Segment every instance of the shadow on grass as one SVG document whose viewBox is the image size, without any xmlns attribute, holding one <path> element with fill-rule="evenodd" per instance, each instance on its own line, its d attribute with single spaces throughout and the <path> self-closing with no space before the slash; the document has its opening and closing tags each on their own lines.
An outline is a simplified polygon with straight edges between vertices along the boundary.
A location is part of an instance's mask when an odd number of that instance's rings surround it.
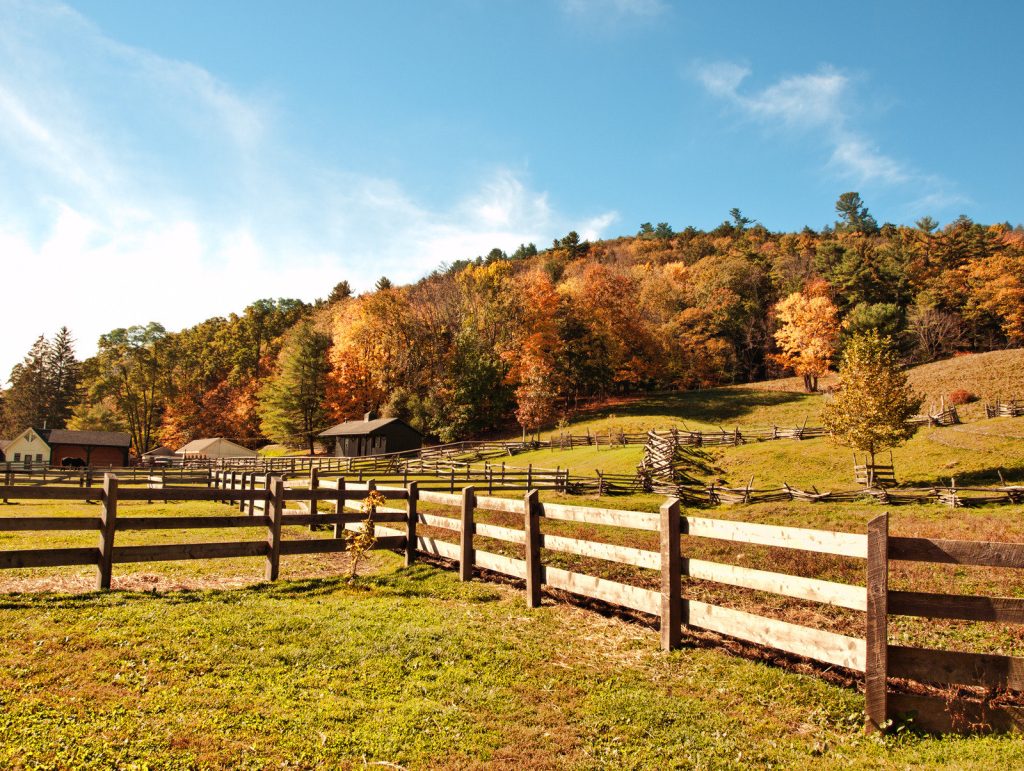
<svg viewBox="0 0 1024 771">
<path fill-rule="evenodd" d="M 578 418 L 588 420 L 616 416 L 647 416 L 655 414 L 712 423 L 730 422 L 741 418 L 758 408 L 769 407 L 809 400 L 809 395 L 791 392 L 764 391 L 746 388 L 731 388 L 682 392 L 671 394 L 645 396 L 633 401 L 583 413 Z"/>
<path fill-rule="evenodd" d="M 403 598 L 459 599 L 471 602 L 493 602 L 502 599 L 502 594 L 482 583 L 461 584 L 439 563 L 422 562 L 390 572 L 360 575 L 351 581 L 347 575 L 330 577 L 253 583 L 247 586 L 221 589 L 177 589 L 162 591 L 115 590 L 107 592 L 63 593 L 53 592 L 25 592 L 0 595 L 0 610 L 42 610 L 48 608 L 71 608 L 121 605 L 130 602 L 157 602 L 167 605 L 179 605 L 213 602 L 224 604 L 240 603 L 255 595 L 273 599 L 310 599 L 342 593 L 354 593 Z"/>
<path fill-rule="evenodd" d="M 958 472 L 954 469 L 950 469 L 947 473 L 931 478 L 917 479 L 901 481 L 901 486 L 912 487 L 924 487 L 933 486 L 946 487 L 950 486 L 951 479 L 955 479 L 957 488 L 968 487 L 984 487 L 989 488 L 1003 486 L 1004 482 L 999 477 L 1001 471 L 1006 485 L 1024 485 L 1024 467 L 1017 466 L 1008 468 L 1001 466 L 989 468 Z"/>
</svg>

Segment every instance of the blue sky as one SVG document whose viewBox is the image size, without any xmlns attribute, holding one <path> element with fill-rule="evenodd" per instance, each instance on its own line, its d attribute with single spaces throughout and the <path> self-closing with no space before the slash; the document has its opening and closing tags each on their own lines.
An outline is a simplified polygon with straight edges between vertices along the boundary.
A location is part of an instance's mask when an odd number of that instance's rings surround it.
<svg viewBox="0 0 1024 771">
<path fill-rule="evenodd" d="M 155 319 L 174 329 L 269 296 L 323 297 L 343 277 L 362 290 L 381 275 L 411 281 L 441 263 L 531 241 L 543 246 L 572 228 L 592 238 L 634 233 L 642 221 L 713 228 L 734 205 L 775 231 L 831 223 L 838 194 L 858 189 L 879 221 L 911 222 L 926 213 L 945 223 L 962 212 L 982 222 L 1021 220 L 1022 3 L 670 2 L 666 0 L 435 0 L 431 2 L 75 1 L 0 0 L 0 291 L 6 310 L 0 369 L 4 376 L 37 336 L 68 324 L 87 355 L 100 332 Z"/>
</svg>

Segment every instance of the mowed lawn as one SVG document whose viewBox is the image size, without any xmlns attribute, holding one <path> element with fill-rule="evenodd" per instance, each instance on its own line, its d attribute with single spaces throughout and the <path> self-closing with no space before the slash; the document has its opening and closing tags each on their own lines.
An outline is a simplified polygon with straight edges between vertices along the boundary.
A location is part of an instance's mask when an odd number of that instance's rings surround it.
<svg viewBox="0 0 1024 771">
<path fill-rule="evenodd" d="M 904 733 L 884 741 L 861 734 L 863 699 L 856 691 L 710 649 L 691 647 L 669 654 L 660 652 L 653 629 L 562 604 L 528 611 L 515 588 L 476 581 L 461 585 L 454 574 L 429 565 L 402 568 L 398 556 L 381 555 L 373 573 L 350 584 L 339 578 L 260 584 L 221 591 L 0 595 L 0 764 L 15 768 L 346 768 L 363 766 L 536 768 L 901 767 L 923 764 L 952 767 L 1011 768 L 1024 753 L 1024 741 L 1014 736 L 924 738 Z"/>
</svg>

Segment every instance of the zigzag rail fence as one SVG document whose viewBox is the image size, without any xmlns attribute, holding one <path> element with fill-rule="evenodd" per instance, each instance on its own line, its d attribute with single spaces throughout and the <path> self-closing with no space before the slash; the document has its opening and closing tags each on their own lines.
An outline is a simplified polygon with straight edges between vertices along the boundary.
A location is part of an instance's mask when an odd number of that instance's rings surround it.
<svg viewBox="0 0 1024 771">
<path fill-rule="evenodd" d="M 890 536 L 888 514 L 871 519 L 865 533 L 839 532 L 684 516 L 678 499 L 668 498 L 657 513 L 571 506 L 541 501 L 537 490 L 529 490 L 521 500 L 480 496 L 471 485 L 454 494 L 419 489 L 415 481 L 402 488 L 377 486 L 373 479 L 358 487 L 341 479 L 306 489 L 288 489 L 280 476 L 269 477 L 247 488 L 173 488 L 160 491 L 171 501 L 224 501 L 250 511 L 244 515 L 189 517 L 120 516 L 118 502 L 147 500 L 150 489 L 121 487 L 115 475 L 104 475 L 99 516 L 0 516 L 0 531 L 98 531 L 97 547 L 0 551 L 0 569 L 95 565 L 97 590 L 110 589 L 114 564 L 254 556 L 265 560 L 265 579 L 278 580 L 281 556 L 345 551 L 341 528 L 354 528 L 367 515 L 345 513 L 345 507 L 374 488 L 389 500 L 405 500 L 405 508 L 379 507 L 375 514 L 377 548 L 402 552 L 408 565 L 425 553 L 457 567 L 463 582 L 486 570 L 524 582 L 526 605 L 538 607 L 545 588 L 636 611 L 660 622 L 661 647 L 669 651 L 682 645 L 684 631 L 711 633 L 864 675 L 866 731 L 885 731 L 893 721 L 911 717 L 916 727 L 933 732 L 1024 729 L 1024 708 L 992 699 L 1024 691 L 1024 657 L 890 645 L 888 625 L 890 615 L 1024 624 L 1024 599 L 891 590 L 888 571 L 894 560 L 1024 569 L 1024 544 Z M 683 539 L 698 539 L 829 555 L 865 562 L 865 583 L 857 585 L 691 558 L 683 551 Z M 754 590 L 864 613 L 863 637 L 854 637 L 692 599 L 685 587 L 702 582 Z M 264 539 L 232 542 L 118 546 L 116 534 L 137 529 L 264 528 Z M 560 553 L 636 568 L 658 576 L 659 591 L 549 564 Z M 552 522 L 566 522 L 623 532 L 657 533 L 658 551 L 550 533 Z M 96 492 L 80 488 L 30 488 L 0 487 L 0 493 L 12 499 L 82 501 Z M 293 525 L 334 525 L 333 537 L 285 541 L 281 528 Z M 946 687 L 945 695 L 893 691 L 893 678 Z M 521 529 L 479 521 L 477 512 L 499 512 L 521 521 Z M 482 549 L 481 538 L 520 552 L 518 557 Z M 457 510 L 455 517 L 419 511 L 419 502 Z M 969 700 L 962 687 L 986 688 L 987 699 Z M 309 502 L 306 512 L 286 509 L 287 502 Z M 334 502 L 334 513 L 318 513 L 317 502 Z M 262 511 L 257 516 L 251 505 L 258 502 Z"/>
<path fill-rule="evenodd" d="M 1012 399 L 1006 402 L 998 400 L 993 404 L 985 404 L 986 418 L 1007 417 L 1014 418 L 1024 416 L 1024 401 L 1016 399 Z"/>
</svg>

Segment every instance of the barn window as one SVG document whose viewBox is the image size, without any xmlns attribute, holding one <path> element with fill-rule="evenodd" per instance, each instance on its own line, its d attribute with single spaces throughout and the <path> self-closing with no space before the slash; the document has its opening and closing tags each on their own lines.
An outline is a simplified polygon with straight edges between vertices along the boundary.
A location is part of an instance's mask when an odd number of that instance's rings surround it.
<svg viewBox="0 0 1024 771">
<path fill-rule="evenodd" d="M 42 454 L 36 454 L 35 458 L 36 462 L 42 462 Z"/>
<path fill-rule="evenodd" d="M 21 454 L 19 453 L 14 453 L 14 462 L 19 462 L 21 459 Z"/>
</svg>

